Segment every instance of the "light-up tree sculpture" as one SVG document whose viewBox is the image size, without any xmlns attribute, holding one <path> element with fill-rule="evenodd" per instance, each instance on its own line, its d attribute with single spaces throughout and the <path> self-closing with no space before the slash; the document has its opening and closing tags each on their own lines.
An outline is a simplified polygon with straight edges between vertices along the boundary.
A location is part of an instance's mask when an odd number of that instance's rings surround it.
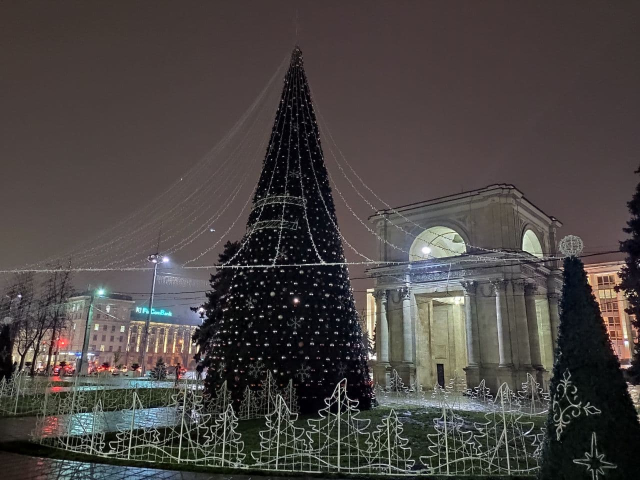
<svg viewBox="0 0 640 480">
<path fill-rule="evenodd" d="M 229 262 L 229 266 L 241 266 L 235 272 L 221 325 L 219 354 L 210 367 L 219 373 L 218 382 L 226 381 L 238 407 L 246 386 L 257 390 L 266 370 L 270 370 L 281 390 L 291 379 L 298 393 L 301 412 L 312 412 L 324 405 L 323 401 L 343 377 L 347 378 L 350 397 L 359 400 L 361 408 L 369 408 L 372 396 L 362 332 L 355 307 L 318 131 L 300 50 L 296 46 L 292 56 L 247 227 L 238 252 Z"/>
</svg>

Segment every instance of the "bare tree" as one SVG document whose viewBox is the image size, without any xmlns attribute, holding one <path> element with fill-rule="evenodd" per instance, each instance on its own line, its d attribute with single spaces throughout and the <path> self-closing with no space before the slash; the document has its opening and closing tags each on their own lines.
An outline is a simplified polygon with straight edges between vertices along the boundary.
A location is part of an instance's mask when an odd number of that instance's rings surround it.
<svg viewBox="0 0 640 480">
<path fill-rule="evenodd" d="M 49 326 L 51 334 L 46 369 L 47 374 L 50 370 L 52 353 L 60 347 L 57 343 L 61 333 L 69 327 L 69 320 L 66 314 L 67 310 L 67 301 L 73 294 L 73 288 L 71 282 L 72 279 L 70 270 L 54 272 L 49 279 L 48 286 L 48 297 L 50 302 L 49 313 Z"/>
<path fill-rule="evenodd" d="M 29 350 L 33 345 L 34 338 L 31 332 L 33 331 L 35 303 L 35 291 L 33 274 L 17 274 L 12 284 L 7 288 L 5 296 L 9 299 L 8 312 L 11 319 L 11 337 L 15 345 L 15 348 L 20 358 L 18 369 L 21 370 L 24 366 L 26 355 Z"/>
</svg>

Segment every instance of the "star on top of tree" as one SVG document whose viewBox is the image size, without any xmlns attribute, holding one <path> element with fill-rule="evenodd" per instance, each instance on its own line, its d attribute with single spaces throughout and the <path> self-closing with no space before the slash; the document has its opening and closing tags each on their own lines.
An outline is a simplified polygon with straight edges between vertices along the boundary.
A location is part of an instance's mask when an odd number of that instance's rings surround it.
<svg viewBox="0 0 640 480">
<path fill-rule="evenodd" d="M 597 440 L 596 433 L 593 431 L 591 441 L 591 452 L 585 452 L 585 457 L 580 459 L 575 459 L 572 461 L 576 464 L 582 465 L 587 467 L 587 472 L 591 473 L 592 480 L 598 480 L 600 475 L 605 475 L 604 469 L 614 469 L 618 466 L 604 460 L 604 454 L 599 454 L 597 447 Z"/>
</svg>

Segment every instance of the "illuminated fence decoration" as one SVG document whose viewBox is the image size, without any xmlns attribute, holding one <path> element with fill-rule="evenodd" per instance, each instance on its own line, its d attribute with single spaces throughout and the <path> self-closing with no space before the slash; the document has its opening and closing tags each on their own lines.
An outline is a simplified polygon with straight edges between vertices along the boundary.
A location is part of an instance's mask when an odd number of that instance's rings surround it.
<svg viewBox="0 0 640 480">
<path fill-rule="evenodd" d="M 343 379 L 335 388 L 330 398 L 325 399 L 326 407 L 319 411 L 320 418 L 307 420 L 311 431 L 306 431 L 310 442 L 310 466 L 317 467 L 316 471 L 329 472 L 356 472 L 368 466 L 367 444 L 369 439 L 368 429 L 370 420 L 357 418 L 360 412 L 357 408 L 359 402 L 348 398 L 346 390 L 347 382 Z"/>
<path fill-rule="evenodd" d="M 304 429 L 295 426 L 298 414 L 292 413 L 283 397 L 278 394 L 275 410 L 266 416 L 266 429 L 259 433 L 261 439 L 259 451 L 255 451 L 250 454 L 258 467 L 269 470 L 303 471 L 309 464 L 309 449 Z"/>
<path fill-rule="evenodd" d="M 526 412 L 530 415 L 546 414 L 548 412 L 550 405 L 550 397 L 549 393 L 544 391 L 534 377 L 527 372 L 527 381 L 522 384 L 522 390 L 517 392 L 517 396 L 521 411 Z"/>
<path fill-rule="evenodd" d="M 372 433 L 367 454 L 369 462 L 368 468 L 371 473 L 378 471 L 381 473 L 393 474 L 410 472 L 415 462 L 411 457 L 411 448 L 407 447 L 409 439 L 402 437 L 403 429 L 395 411 L 391 409 L 390 413 L 382 419 L 376 430 Z"/>
<path fill-rule="evenodd" d="M 398 373 L 395 369 L 393 369 L 390 378 L 389 385 L 387 389 L 388 397 L 397 398 L 405 398 L 408 392 L 408 388 L 404 384 L 402 379 Z"/>
<path fill-rule="evenodd" d="M 250 393 L 253 400 L 244 402 L 236 415 L 227 385 L 223 383 L 212 400 L 203 395 L 202 383 L 184 380 L 151 396 L 146 388 L 115 389 L 111 388 L 87 389 L 79 385 L 62 395 L 50 392 L 44 395 L 34 439 L 51 447 L 103 457 L 159 463 L 303 473 L 356 473 L 374 475 L 533 475 L 538 468 L 540 450 L 544 437 L 544 408 L 530 408 L 545 396 L 538 386 L 533 391 L 528 385 L 516 394 L 503 383 L 492 398 L 483 381 L 474 389 L 461 390 L 453 379 L 444 389 L 437 389 L 436 398 L 414 392 L 423 392 L 419 383 L 386 392 L 381 403 L 382 414 L 373 422 L 358 411 L 358 402 L 348 398 L 346 379 L 340 382 L 317 416 L 302 422 L 290 407 L 296 395 L 292 382 L 280 390 L 268 373 L 260 389 Z M 246 451 L 243 417 L 264 425 L 251 438 L 256 446 Z M 412 416 L 426 414 L 428 421 L 419 428 L 426 433 L 415 439 Z M 0 384 L 0 389 L 10 390 L 8 386 Z M 426 412 L 436 412 L 435 419 Z"/>
<path fill-rule="evenodd" d="M 474 437 L 482 447 L 480 457 L 483 474 L 501 473 L 510 475 L 514 473 L 530 473 L 538 469 L 537 459 L 533 455 L 537 438 L 534 429 L 534 423 L 521 420 L 524 416 L 518 403 L 514 402 L 515 396 L 506 384 L 502 384 L 497 392 L 492 412 L 486 414 L 487 421 L 483 423 L 476 423 L 475 427 L 480 433 Z"/>
<path fill-rule="evenodd" d="M 436 433 L 427 435 L 430 443 L 428 447 L 430 454 L 420 457 L 420 461 L 425 465 L 432 474 L 446 475 L 457 474 L 455 475 L 476 474 L 481 473 L 480 460 L 480 444 L 476 439 L 473 431 L 461 416 L 456 413 L 443 394 L 440 398 L 441 404 L 441 416 L 433 420 Z"/>
</svg>

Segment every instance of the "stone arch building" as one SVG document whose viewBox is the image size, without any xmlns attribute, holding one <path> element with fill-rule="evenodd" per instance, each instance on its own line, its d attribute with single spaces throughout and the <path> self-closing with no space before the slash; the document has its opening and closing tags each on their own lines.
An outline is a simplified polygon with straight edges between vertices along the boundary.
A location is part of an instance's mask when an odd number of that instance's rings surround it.
<svg viewBox="0 0 640 480">
<path fill-rule="evenodd" d="M 494 390 L 502 381 L 518 388 L 529 372 L 545 384 L 551 371 L 559 318 L 558 305 L 561 283 L 558 261 L 543 261 L 542 254 L 556 254 L 557 230 L 562 224 L 532 204 L 512 185 L 501 184 L 379 212 L 370 218 L 379 237 L 378 256 L 382 262 L 399 262 L 373 268 L 367 272 L 376 282 L 371 294 L 376 300 L 366 302 L 370 309 L 368 317 L 375 320 L 376 352 L 373 371 L 376 381 L 385 385 L 392 370 L 397 370 L 406 385 L 417 382 L 427 388 L 455 377 L 464 378 L 469 386 L 476 386 L 482 378 Z"/>
</svg>

